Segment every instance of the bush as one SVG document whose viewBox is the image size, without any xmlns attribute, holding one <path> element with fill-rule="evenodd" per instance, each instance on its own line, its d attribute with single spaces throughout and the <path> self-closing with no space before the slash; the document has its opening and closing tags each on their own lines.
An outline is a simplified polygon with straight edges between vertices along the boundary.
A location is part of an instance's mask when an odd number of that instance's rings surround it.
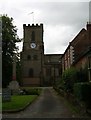
<svg viewBox="0 0 91 120">
<path fill-rule="evenodd" d="M 41 90 L 42 89 L 36 88 L 28 88 L 30 89 L 24 88 L 26 89 L 22 89 L 22 94 L 27 95 L 39 95 Z"/>
<path fill-rule="evenodd" d="M 87 67 L 86 67 L 83 69 L 78 70 L 75 68 L 72 67 L 64 71 L 64 73 L 62 75 L 61 82 L 60 80 L 59 88 L 60 88 L 66 91 L 67 92 L 73 93 L 73 87 L 75 83 L 80 82 L 84 82 L 88 81 L 88 78 Z"/>
<path fill-rule="evenodd" d="M 72 94 L 73 90 L 73 86 L 74 84 L 77 80 L 77 70 L 74 68 L 69 68 L 71 69 L 67 69 L 66 72 L 65 70 L 62 76 L 62 78 L 60 84 L 61 84 L 60 87 L 61 88 L 65 90 L 67 92 L 71 92 Z"/>
<path fill-rule="evenodd" d="M 74 86 L 74 94 L 76 98 L 80 101 L 86 102 L 85 103 L 87 107 L 91 107 L 91 83 L 87 82 L 82 82 L 80 83 L 75 83 Z"/>
</svg>

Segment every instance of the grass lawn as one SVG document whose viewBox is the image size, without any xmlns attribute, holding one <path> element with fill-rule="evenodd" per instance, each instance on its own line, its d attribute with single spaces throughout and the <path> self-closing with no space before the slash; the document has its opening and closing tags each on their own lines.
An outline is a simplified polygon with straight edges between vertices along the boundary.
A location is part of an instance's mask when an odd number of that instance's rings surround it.
<svg viewBox="0 0 91 120">
<path fill-rule="evenodd" d="M 37 97 L 37 95 L 22 95 L 20 96 L 12 96 L 11 101 L 9 102 L 3 102 L 2 105 L 2 109 L 3 111 L 8 110 L 12 110 L 13 111 L 21 109 L 28 105 L 30 103 L 34 101 Z"/>
</svg>

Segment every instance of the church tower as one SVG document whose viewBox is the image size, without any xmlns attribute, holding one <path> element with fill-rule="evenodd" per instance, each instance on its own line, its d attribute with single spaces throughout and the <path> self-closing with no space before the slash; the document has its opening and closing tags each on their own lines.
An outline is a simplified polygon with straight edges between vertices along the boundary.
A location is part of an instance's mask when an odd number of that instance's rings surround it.
<svg viewBox="0 0 91 120">
<path fill-rule="evenodd" d="M 42 84 L 42 61 L 44 53 L 43 35 L 43 24 L 37 25 L 39 24 L 33 25 L 35 24 L 29 25 L 31 24 L 25 25 L 27 24 L 23 24 L 23 36 L 24 34 L 23 41 L 23 50 L 21 54 L 21 61 L 22 77 L 22 85 L 25 86 L 41 86 Z"/>
</svg>

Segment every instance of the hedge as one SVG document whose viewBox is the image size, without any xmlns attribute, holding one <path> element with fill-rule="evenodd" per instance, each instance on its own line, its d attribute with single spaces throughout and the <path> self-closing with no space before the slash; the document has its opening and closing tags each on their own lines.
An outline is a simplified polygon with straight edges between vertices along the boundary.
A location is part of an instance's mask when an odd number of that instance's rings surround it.
<svg viewBox="0 0 91 120">
<path fill-rule="evenodd" d="M 91 107 L 91 83 L 87 82 L 83 82 L 79 83 L 75 83 L 74 86 L 74 94 L 76 98 L 80 101 L 81 101 L 85 102 L 86 106 Z"/>
</svg>

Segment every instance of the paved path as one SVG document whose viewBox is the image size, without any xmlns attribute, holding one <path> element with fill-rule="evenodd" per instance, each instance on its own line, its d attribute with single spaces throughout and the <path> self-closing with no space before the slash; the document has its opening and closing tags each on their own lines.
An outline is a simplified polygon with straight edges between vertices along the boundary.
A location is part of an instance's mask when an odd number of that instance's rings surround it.
<svg viewBox="0 0 91 120">
<path fill-rule="evenodd" d="M 54 88 L 49 87 L 45 87 L 42 92 L 38 99 L 27 108 L 25 110 L 18 113 L 7 114 L 3 114 L 3 118 L 63 118 L 74 117 L 74 116 L 70 110 L 64 103 L 63 99 L 60 98 L 53 89 Z"/>
</svg>

